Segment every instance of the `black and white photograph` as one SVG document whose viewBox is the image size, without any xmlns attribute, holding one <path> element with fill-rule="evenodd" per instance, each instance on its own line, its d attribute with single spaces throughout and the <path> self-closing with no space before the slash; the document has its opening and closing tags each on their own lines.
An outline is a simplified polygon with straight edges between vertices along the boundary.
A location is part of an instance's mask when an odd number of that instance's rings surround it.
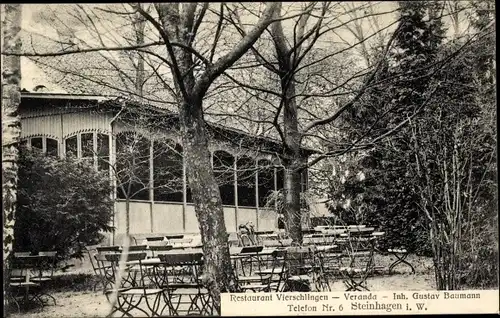
<svg viewBox="0 0 500 318">
<path fill-rule="evenodd" d="M 491 0 L 445 1 L 419 1 L 194 2 L 68 3 L 5 3 L 1 5 L 3 273 L 4 318 L 143 317 L 251 315 L 268 315 L 415 314 L 441 307 L 447 313 L 446 299 L 479 308 L 485 292 L 496 291 L 496 306 L 489 306 L 498 313 L 499 277 L 495 2 Z"/>
</svg>

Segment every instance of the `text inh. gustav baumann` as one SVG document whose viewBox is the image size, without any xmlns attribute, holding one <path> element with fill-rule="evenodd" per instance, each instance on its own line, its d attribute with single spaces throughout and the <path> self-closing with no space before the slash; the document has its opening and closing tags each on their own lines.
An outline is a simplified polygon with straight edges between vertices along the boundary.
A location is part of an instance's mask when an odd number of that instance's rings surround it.
<svg viewBox="0 0 500 318">
<path fill-rule="evenodd" d="M 484 307 L 478 303 L 491 298 L 495 304 L 494 299 L 498 299 L 498 291 L 405 291 L 391 292 L 342 292 L 320 293 L 305 293 L 301 292 L 283 293 L 239 294 L 226 294 L 223 298 L 223 307 L 228 305 L 229 311 L 223 310 L 227 315 L 233 313 L 232 307 L 239 310 L 233 314 L 238 315 L 238 311 L 249 315 L 260 314 L 291 314 L 341 314 L 355 313 L 362 314 L 403 313 L 410 314 L 429 313 L 449 307 L 456 309 L 468 303 L 469 308 L 478 307 Z"/>
</svg>

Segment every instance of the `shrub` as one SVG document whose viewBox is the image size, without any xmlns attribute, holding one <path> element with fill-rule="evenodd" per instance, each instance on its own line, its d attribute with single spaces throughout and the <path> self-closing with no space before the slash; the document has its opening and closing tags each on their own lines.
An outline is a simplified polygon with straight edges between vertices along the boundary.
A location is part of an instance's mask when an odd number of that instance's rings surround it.
<svg viewBox="0 0 500 318">
<path fill-rule="evenodd" d="M 15 233 L 14 250 L 19 251 L 57 251 L 59 260 L 65 260 L 76 257 L 82 258 L 84 246 L 97 244 L 104 238 L 102 231 L 112 231 L 110 224 L 113 214 L 113 204 L 110 195 L 112 189 L 107 172 L 98 172 L 89 162 L 69 157 L 64 159 L 48 156 L 36 150 L 21 148 L 19 167 L 18 202 L 15 227 Z"/>
</svg>

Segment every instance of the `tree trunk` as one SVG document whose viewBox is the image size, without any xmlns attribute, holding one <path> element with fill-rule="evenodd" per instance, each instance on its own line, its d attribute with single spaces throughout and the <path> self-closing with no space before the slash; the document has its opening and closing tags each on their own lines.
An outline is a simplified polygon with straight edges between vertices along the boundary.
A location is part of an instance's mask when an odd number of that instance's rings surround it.
<svg viewBox="0 0 500 318">
<path fill-rule="evenodd" d="M 192 194 L 202 239 L 205 265 L 204 274 L 204 281 L 207 285 L 215 307 L 220 315 L 220 292 L 235 291 L 236 284 L 230 259 L 228 240 L 219 188 L 213 173 L 210 160 L 210 154 L 202 114 L 202 100 L 195 100 L 182 106 L 181 116 L 184 157 L 188 168 L 187 175 Z"/>
<path fill-rule="evenodd" d="M 2 175 L 3 226 L 4 275 L 8 272 L 5 267 L 12 253 L 14 236 L 15 213 L 16 209 L 18 173 L 18 147 L 21 131 L 21 127 L 20 118 L 18 114 L 18 108 L 21 100 L 20 87 L 21 75 L 20 56 L 2 56 L 2 166 Z M 10 52 L 21 53 L 20 27 L 21 23 L 21 4 L 3 4 L 4 14 L 4 20 L 2 24 L 2 50 Z M 6 289 L 4 287 L 4 303 L 6 298 L 5 293 Z M 6 280 L 4 276 L 4 284 Z"/>
<path fill-rule="evenodd" d="M 144 73 L 144 58 L 141 52 L 136 52 L 137 56 L 137 62 L 135 82 L 136 93 L 139 97 L 143 97 Z M 145 17 L 140 13 L 136 13 L 136 23 L 135 27 L 136 39 L 136 45 L 140 45 L 144 44 Z M 141 3 L 137 5 L 141 7 L 144 5 Z"/>
<path fill-rule="evenodd" d="M 284 214 L 287 233 L 292 240 L 293 244 L 302 244 L 300 197 L 301 188 L 300 167 L 300 163 L 302 163 L 300 149 L 301 137 L 298 128 L 298 109 L 295 97 L 296 93 L 294 73 L 294 68 L 291 51 L 286 39 L 281 21 L 277 21 L 271 25 L 271 32 L 278 61 L 280 82 L 283 95 L 282 99 L 283 107 L 283 120 L 284 124 L 283 135 L 283 141 L 286 148 L 285 173 L 285 191 Z M 275 18 L 279 18 L 281 9 L 281 2 L 275 12 Z"/>
<path fill-rule="evenodd" d="M 209 291 L 215 309 L 220 315 L 220 293 L 235 291 L 237 287 L 230 258 L 228 239 L 219 189 L 211 166 L 210 155 L 204 121 L 202 100 L 209 87 L 215 79 L 227 69 L 251 47 L 269 24 L 276 8 L 276 4 L 267 4 L 264 12 L 252 31 L 239 42 L 234 48 L 215 63 L 210 65 L 196 80 L 194 74 L 195 62 L 191 51 L 178 47 L 172 47 L 167 44 L 167 50 L 171 61 L 175 87 L 178 94 L 177 101 L 179 105 L 180 125 L 183 144 L 183 150 L 188 181 L 192 194 L 202 239 L 204 256 L 204 281 Z M 187 47 L 191 47 L 196 28 L 195 16 L 197 4 L 157 3 L 155 5 L 161 24 L 156 26 L 165 43 L 175 42 L 180 43 Z"/>
<path fill-rule="evenodd" d="M 301 181 L 301 176 L 297 169 L 293 167 L 288 167 L 285 171 L 285 202 L 284 202 L 286 230 L 293 243 L 298 245 L 302 244 L 302 228 L 301 223 L 302 219 L 300 203 Z"/>
<path fill-rule="evenodd" d="M 125 212 L 126 212 L 125 219 L 125 232 L 126 236 L 129 236 L 130 234 L 130 200 L 127 196 L 125 204 L 126 205 Z"/>
<path fill-rule="evenodd" d="M 286 77 L 282 81 L 283 90 L 285 91 L 284 114 L 284 133 L 285 143 L 287 147 L 287 157 L 290 158 L 285 164 L 285 220 L 288 234 L 292 240 L 294 244 L 302 245 L 302 214 L 300 202 L 301 184 L 301 169 L 302 159 L 300 151 L 300 135 L 298 129 L 298 115 L 297 106 L 295 98 L 295 85 L 292 79 L 288 83 Z"/>
</svg>

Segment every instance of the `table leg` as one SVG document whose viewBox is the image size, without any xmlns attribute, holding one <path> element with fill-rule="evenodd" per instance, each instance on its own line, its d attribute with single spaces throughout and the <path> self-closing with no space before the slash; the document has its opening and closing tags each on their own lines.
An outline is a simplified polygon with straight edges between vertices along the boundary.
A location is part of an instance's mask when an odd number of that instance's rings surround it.
<svg viewBox="0 0 500 318">
<path fill-rule="evenodd" d="M 398 253 L 392 253 L 397 259 L 394 263 L 390 265 L 389 270 L 389 275 L 393 269 L 400 264 L 405 264 L 410 267 L 412 274 L 416 274 L 414 273 L 416 272 L 414 268 L 406 259 L 408 255 L 408 253 L 405 253 L 400 256 Z"/>
</svg>

